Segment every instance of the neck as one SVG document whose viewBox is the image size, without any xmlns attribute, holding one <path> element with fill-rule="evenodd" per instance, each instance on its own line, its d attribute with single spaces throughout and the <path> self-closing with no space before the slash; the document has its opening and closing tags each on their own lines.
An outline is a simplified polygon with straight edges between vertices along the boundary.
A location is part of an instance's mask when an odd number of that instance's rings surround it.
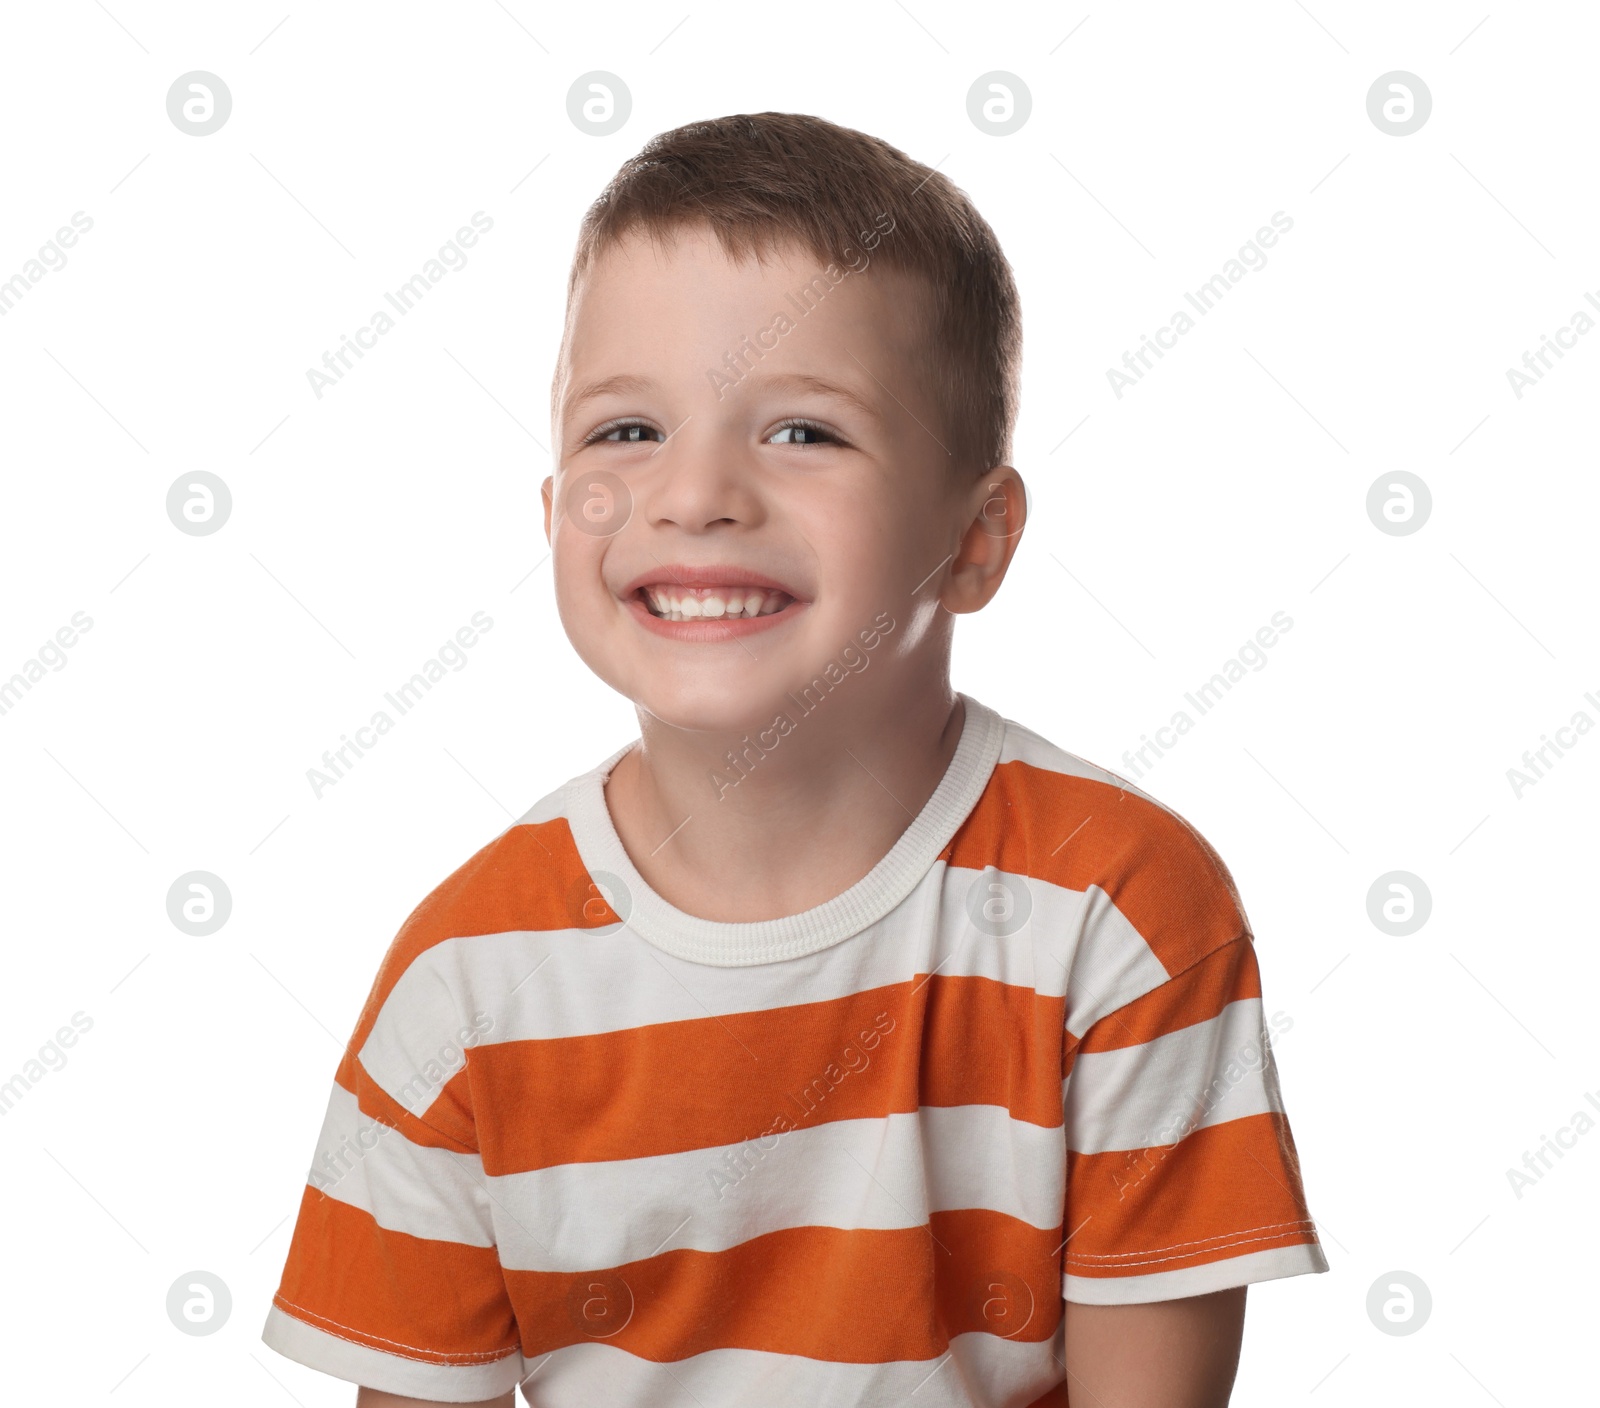
<svg viewBox="0 0 1600 1408">
<path fill-rule="evenodd" d="M 677 729 L 640 710 L 641 744 L 620 760 L 607 782 L 605 798 L 619 837 L 644 879 L 671 905 L 703 919 L 744 923 L 801 912 L 829 900 L 859 880 L 891 849 L 933 793 L 954 755 L 964 725 L 964 710 L 949 683 L 947 668 L 935 668 L 923 680 L 852 675 L 821 701 L 798 696 L 783 698 L 759 725 L 734 736 Z"/>
</svg>

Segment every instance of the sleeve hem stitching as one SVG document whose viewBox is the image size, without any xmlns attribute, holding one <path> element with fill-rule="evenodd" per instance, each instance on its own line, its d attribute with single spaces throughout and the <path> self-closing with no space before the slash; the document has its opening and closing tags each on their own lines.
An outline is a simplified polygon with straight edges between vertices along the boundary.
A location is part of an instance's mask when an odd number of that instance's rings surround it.
<svg viewBox="0 0 1600 1408">
<path fill-rule="evenodd" d="M 429 1350 L 403 1344 L 344 1325 L 290 1302 L 280 1294 L 274 1296 L 273 1303 L 311 1327 L 370 1350 L 376 1347 L 371 1341 L 393 1347 L 388 1352 L 421 1362 L 447 1366 L 483 1364 L 497 1362 L 518 1351 L 521 1346 L 514 1344 L 501 1351 L 480 1351 L 456 1353 Z M 349 1333 L 338 1334 L 342 1330 Z"/>
<path fill-rule="evenodd" d="M 1066 1266 L 1083 1265 L 1085 1270 L 1112 1270 L 1111 1266 L 1089 1266 L 1089 1262 L 1114 1262 L 1118 1268 L 1122 1268 L 1189 1259 L 1232 1250 L 1253 1243 L 1298 1238 L 1301 1245 L 1316 1245 L 1313 1222 L 1308 1219 L 1286 1223 L 1265 1225 L 1216 1238 L 1203 1239 L 1219 1244 L 1192 1251 L 1180 1251 L 1173 1248 L 1157 1248 L 1148 1250 L 1172 1252 L 1167 1256 L 1148 1255 L 1143 1252 L 1104 1254 L 1076 1253 L 1065 1257 Z M 1199 1243 L 1179 1243 L 1176 1247 L 1195 1247 Z M 1251 1232 L 1265 1232 L 1263 1236 L 1247 1236 Z"/>
</svg>

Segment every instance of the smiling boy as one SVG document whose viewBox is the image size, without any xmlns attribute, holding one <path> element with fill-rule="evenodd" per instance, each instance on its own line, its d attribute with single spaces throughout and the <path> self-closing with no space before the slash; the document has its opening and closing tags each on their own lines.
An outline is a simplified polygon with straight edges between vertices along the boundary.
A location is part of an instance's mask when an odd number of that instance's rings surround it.
<svg viewBox="0 0 1600 1408">
<path fill-rule="evenodd" d="M 1249 1283 L 1324 1269 L 1267 1041 L 1251 928 L 1226 867 L 1200 834 L 1154 798 L 951 688 L 952 626 L 994 598 L 1021 539 L 1027 500 L 1009 454 L 1021 350 L 1017 292 L 992 231 L 950 181 L 878 140 L 808 116 L 767 113 L 694 124 L 654 139 L 592 206 L 580 235 L 552 398 L 556 466 L 542 494 L 562 626 L 586 666 L 635 705 L 641 736 L 547 796 L 428 895 L 394 940 L 340 1067 L 266 1341 L 285 1354 L 361 1385 L 361 1404 L 511 1402 L 516 1385 L 534 1405 L 999 1405 L 1202 1408 L 1228 1401 Z"/>
</svg>

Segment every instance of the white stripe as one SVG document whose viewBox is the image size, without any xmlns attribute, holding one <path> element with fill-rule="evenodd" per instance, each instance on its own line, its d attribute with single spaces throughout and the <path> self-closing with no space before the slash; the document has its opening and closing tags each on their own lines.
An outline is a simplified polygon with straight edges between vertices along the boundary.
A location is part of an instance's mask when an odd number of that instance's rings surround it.
<svg viewBox="0 0 1600 1408">
<path fill-rule="evenodd" d="M 622 746 L 600 764 L 582 774 L 574 775 L 533 804 L 507 831 L 521 825 L 541 825 L 557 819 L 565 819 L 571 815 L 573 794 L 579 784 L 593 772 L 608 773 L 624 755 L 639 742 L 635 739 Z"/>
<path fill-rule="evenodd" d="M 1064 1111 L 1066 1140 L 1073 1150 L 1085 1154 L 1171 1146 L 1189 1132 L 1250 1115 L 1281 1110 L 1259 997 L 1231 1002 L 1216 1016 L 1135 1046 L 1078 1055 L 1065 1084 Z"/>
<path fill-rule="evenodd" d="M 952 1338 L 947 1353 L 930 1360 L 862 1364 L 743 1349 L 718 1349 L 660 1365 L 600 1341 L 576 1344 L 529 1361 L 530 1375 L 525 1386 L 533 1402 L 557 1408 L 628 1403 L 711 1405 L 754 1404 L 901 1405 L 905 1408 L 973 1408 L 974 1403 L 1018 1405 L 1031 1403 L 1062 1379 L 1063 1330 L 1059 1322 L 1053 1338 L 1040 1342 L 1006 1339 L 994 1333 L 970 1332 Z"/>
<path fill-rule="evenodd" d="M 1098 885 L 1089 886 L 1081 918 L 1082 936 L 1075 947 L 1071 978 L 1067 993 L 1065 1027 L 1076 1037 L 1082 1037 L 1098 1019 L 1155 989 L 1168 980 L 1169 974 L 1144 939 Z"/>
<path fill-rule="evenodd" d="M 1171 810 L 1157 799 L 1113 772 L 1061 748 L 1029 729 L 1008 719 L 999 762 L 1021 762 L 1034 768 L 1099 783 L 1137 797 L 1166 811 Z"/>
<path fill-rule="evenodd" d="M 809 1225 L 851 1229 L 897 1229 L 925 1226 L 931 1212 L 978 1207 L 1001 1212 L 1046 1230 L 1059 1227 L 1065 1192 L 1065 1148 L 1061 1130 L 1014 1120 L 999 1106 L 925 1108 L 880 1119 L 843 1120 L 771 1133 L 745 1143 L 635 1159 L 569 1164 L 490 1179 L 501 1264 L 513 1269 L 563 1272 L 626 1264 L 669 1250 L 721 1251 L 774 1231 Z"/>
<path fill-rule="evenodd" d="M 1013 1119 L 997 1106 L 929 1107 L 880 1119 L 845 1120 L 774 1132 L 740 1144 L 634 1159 L 570 1164 L 484 1180 L 478 1157 L 423 1147 L 361 1115 L 353 1097 L 336 1086 L 313 1169 L 313 1186 L 373 1216 L 382 1227 L 421 1238 L 497 1247 L 501 1264 L 510 1269 L 569 1272 L 639 1261 L 669 1249 L 716 1252 L 775 1231 L 810 1225 L 854 1229 L 896 1229 L 925 1226 L 931 1213 L 982 1207 L 1044 1229 L 1058 1228 L 1065 1197 L 1066 1154 L 1062 1130 Z"/>
<path fill-rule="evenodd" d="M 1121 1305 L 1182 1298 L 1271 1279 L 1326 1271 L 1330 1268 L 1319 1244 L 1299 1244 L 1253 1252 L 1242 1246 L 1241 1254 L 1184 1269 L 1129 1276 L 1084 1277 L 1065 1273 L 1062 1282 L 1064 1300 L 1095 1305 Z"/>
<path fill-rule="evenodd" d="M 485 1178 L 479 1156 L 416 1145 L 399 1131 L 361 1113 L 355 1095 L 334 1084 L 308 1181 L 332 1198 L 371 1214 L 383 1228 L 420 1237 L 483 1247 L 493 1246 L 495 1239 Z"/>
<path fill-rule="evenodd" d="M 492 934 L 447 940 L 423 951 L 397 981 L 360 1053 L 361 1064 L 388 1093 L 414 1114 L 423 1111 L 460 1064 L 460 1049 L 477 1043 L 584 1036 L 651 1025 L 830 1001 L 926 976 L 983 977 L 1053 997 L 1067 996 L 1066 1027 L 1080 1036 L 1095 1019 L 1167 981 L 1167 973 L 1141 937 L 1097 886 L 1083 893 L 990 868 L 980 871 L 939 863 L 893 915 L 848 941 L 781 964 L 722 967 L 691 963 L 664 953 L 623 927 L 607 935 L 573 929 Z M 1029 912 L 1015 933 L 984 932 L 973 925 L 971 904 L 988 896 L 996 883 Z"/>
<path fill-rule="evenodd" d="M 333 1376 L 388 1393 L 440 1402 L 481 1402 L 514 1388 L 528 1371 L 519 1351 L 486 1364 L 456 1365 L 438 1364 L 373 1349 L 347 1337 L 318 1328 L 272 1305 L 261 1339 L 271 1348 L 286 1357 Z"/>
<path fill-rule="evenodd" d="M 470 1005 L 470 992 L 459 969 L 460 939 L 432 946 L 410 965 L 384 1003 L 357 1057 L 364 1069 L 389 1096 L 415 1116 L 424 1112 L 465 1064 L 465 1052 L 494 1030 L 494 1013 Z"/>
</svg>

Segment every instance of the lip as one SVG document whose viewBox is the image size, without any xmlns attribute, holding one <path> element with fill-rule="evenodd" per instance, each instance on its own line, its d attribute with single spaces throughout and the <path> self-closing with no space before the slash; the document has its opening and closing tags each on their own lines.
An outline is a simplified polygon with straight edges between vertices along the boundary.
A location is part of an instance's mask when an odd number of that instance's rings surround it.
<svg viewBox="0 0 1600 1408">
<path fill-rule="evenodd" d="M 790 585 L 755 571 L 731 565 L 715 566 L 693 566 L 678 564 L 665 564 L 639 574 L 628 582 L 618 594 L 624 598 L 631 598 L 645 585 L 671 585 L 694 588 L 722 585 L 750 587 L 782 592 L 801 602 L 801 595 Z"/>
<path fill-rule="evenodd" d="M 761 633 L 789 622 L 809 605 L 791 586 L 764 574 L 736 566 L 692 566 L 684 564 L 667 564 L 635 576 L 621 594 L 625 607 L 646 630 L 664 638 L 684 642 L 721 642 Z M 782 610 L 754 618 L 723 618 L 669 621 L 651 614 L 638 592 L 646 585 L 665 585 L 692 588 L 717 586 L 746 587 L 786 593 L 792 599 Z"/>
</svg>

